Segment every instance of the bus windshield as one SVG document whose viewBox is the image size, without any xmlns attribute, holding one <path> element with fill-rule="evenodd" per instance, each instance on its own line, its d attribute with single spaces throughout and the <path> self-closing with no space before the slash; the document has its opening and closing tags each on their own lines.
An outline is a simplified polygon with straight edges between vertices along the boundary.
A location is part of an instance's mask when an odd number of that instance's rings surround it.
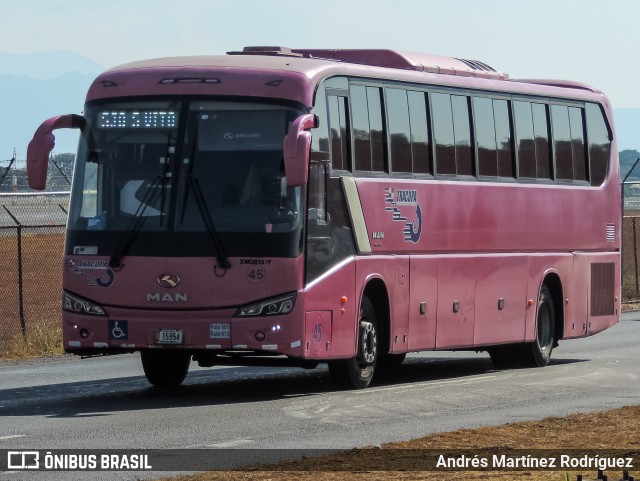
<svg viewBox="0 0 640 481">
<path fill-rule="evenodd" d="M 81 142 L 73 185 L 67 253 L 91 253 L 101 255 L 114 255 L 123 236 L 136 235 L 126 255 L 209 256 L 216 253 L 209 236 L 214 229 L 228 256 L 257 256 L 295 257 L 300 253 L 302 222 L 302 188 L 286 186 L 282 146 L 289 123 L 304 111 L 283 105 L 251 102 L 195 101 L 136 102 L 89 105 L 85 111 L 87 123 Z"/>
</svg>

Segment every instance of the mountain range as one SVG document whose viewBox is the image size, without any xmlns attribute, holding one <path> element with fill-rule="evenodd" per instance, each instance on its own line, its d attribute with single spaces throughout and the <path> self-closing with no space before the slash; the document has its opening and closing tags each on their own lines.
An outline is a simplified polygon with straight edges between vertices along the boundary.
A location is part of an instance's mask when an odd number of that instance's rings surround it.
<svg viewBox="0 0 640 481">
<path fill-rule="evenodd" d="M 26 54 L 0 54 L 0 168 L 4 165 L 2 161 L 11 159 L 15 147 L 17 159 L 25 159 L 28 142 L 41 121 L 55 115 L 70 113 L 81 113 L 86 93 L 92 81 L 105 68 L 88 58 L 68 51 Z M 640 107 L 628 109 L 614 109 L 614 117 L 618 139 L 619 150 L 640 150 Z M 78 132 L 58 131 L 56 135 L 56 147 L 53 153 L 75 152 L 78 140 Z"/>
</svg>

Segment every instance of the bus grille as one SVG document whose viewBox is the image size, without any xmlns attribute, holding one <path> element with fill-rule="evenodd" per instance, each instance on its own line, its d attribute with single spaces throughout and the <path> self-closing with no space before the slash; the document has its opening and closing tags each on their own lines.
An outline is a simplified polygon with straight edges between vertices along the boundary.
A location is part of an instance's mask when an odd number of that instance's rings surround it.
<svg viewBox="0 0 640 481">
<path fill-rule="evenodd" d="M 606 316 L 615 314 L 615 301 L 614 297 L 615 281 L 615 263 L 593 263 L 591 266 L 591 316 Z"/>
</svg>

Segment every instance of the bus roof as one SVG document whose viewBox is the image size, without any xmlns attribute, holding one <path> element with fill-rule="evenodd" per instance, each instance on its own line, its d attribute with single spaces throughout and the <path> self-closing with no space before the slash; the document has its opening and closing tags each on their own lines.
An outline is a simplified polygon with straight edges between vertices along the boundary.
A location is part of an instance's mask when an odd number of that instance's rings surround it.
<svg viewBox="0 0 640 481">
<path fill-rule="evenodd" d="M 298 101 L 311 108 L 317 84 L 324 79 L 333 76 L 349 76 L 385 80 L 410 82 L 440 86 L 451 86 L 499 92 L 528 94 L 594 100 L 595 93 L 602 102 L 601 91 L 580 83 L 557 80 L 509 80 L 508 76 L 482 62 L 435 55 L 380 49 L 291 49 L 283 47 L 246 47 L 242 52 L 230 52 L 225 56 L 191 56 L 153 59 L 129 63 L 107 70 L 94 81 L 87 95 L 87 101 L 99 99 L 142 95 L 185 94 L 237 95 L 280 98 Z M 247 73 L 251 70 L 252 81 L 248 82 Z"/>
</svg>

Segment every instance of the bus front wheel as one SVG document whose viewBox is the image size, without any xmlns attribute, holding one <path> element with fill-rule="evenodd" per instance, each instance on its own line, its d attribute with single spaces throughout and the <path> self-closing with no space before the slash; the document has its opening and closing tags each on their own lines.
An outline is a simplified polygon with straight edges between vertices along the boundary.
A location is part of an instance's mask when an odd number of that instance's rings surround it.
<svg viewBox="0 0 640 481">
<path fill-rule="evenodd" d="M 141 359 L 144 372 L 146 377 L 150 384 L 160 387 L 170 387 L 179 386 L 184 380 L 188 372 L 191 359 L 191 354 L 178 351 L 151 350 L 141 351 Z"/>
<path fill-rule="evenodd" d="M 378 357 L 378 341 L 377 324 L 375 310 L 370 300 L 365 296 L 362 301 L 360 312 L 358 335 L 358 348 L 356 356 L 350 359 L 333 361 L 329 363 L 329 370 L 332 379 L 337 386 L 343 388 L 364 389 L 369 385 L 373 377 Z"/>
</svg>

